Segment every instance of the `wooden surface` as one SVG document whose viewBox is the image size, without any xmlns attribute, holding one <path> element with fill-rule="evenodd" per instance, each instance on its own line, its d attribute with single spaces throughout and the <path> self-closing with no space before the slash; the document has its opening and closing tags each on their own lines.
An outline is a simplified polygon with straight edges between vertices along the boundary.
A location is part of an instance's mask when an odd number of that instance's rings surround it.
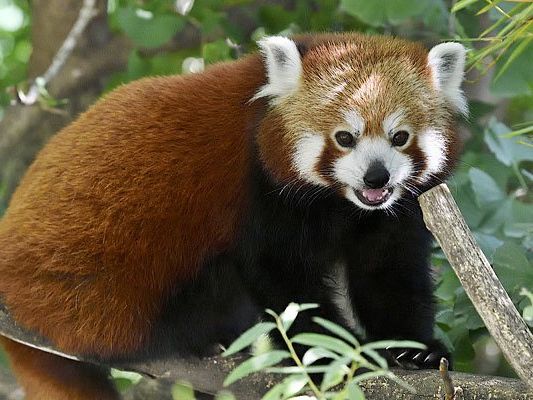
<svg viewBox="0 0 533 400">
<path fill-rule="evenodd" d="M 466 292 L 490 333 L 504 354 L 506 358 L 521 379 L 533 389 L 533 335 L 513 304 L 497 277 L 487 259 L 476 243 L 457 206 L 448 188 L 444 183 L 419 196 L 419 201 L 423 211 L 425 223 L 440 245 Z"/>
</svg>

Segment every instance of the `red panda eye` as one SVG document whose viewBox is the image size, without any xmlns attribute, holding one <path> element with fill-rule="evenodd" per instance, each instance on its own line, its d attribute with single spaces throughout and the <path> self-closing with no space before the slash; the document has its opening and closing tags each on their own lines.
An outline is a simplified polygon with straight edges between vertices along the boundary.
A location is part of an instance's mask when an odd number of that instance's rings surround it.
<svg viewBox="0 0 533 400">
<path fill-rule="evenodd" d="M 355 138 L 353 134 L 347 131 L 339 131 L 335 133 L 335 137 L 339 145 L 343 147 L 353 147 L 355 144 Z"/>
<path fill-rule="evenodd" d="M 395 133 L 392 139 L 392 145 L 395 146 L 401 146 L 405 145 L 409 137 L 409 133 L 406 131 L 401 130 Z"/>
</svg>

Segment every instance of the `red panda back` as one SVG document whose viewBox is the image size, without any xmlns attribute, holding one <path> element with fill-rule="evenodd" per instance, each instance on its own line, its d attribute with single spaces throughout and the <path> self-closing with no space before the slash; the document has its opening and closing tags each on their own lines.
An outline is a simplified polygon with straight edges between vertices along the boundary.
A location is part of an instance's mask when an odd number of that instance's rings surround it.
<svg viewBox="0 0 533 400">
<path fill-rule="evenodd" d="M 56 135 L 38 156 L 18 188 L 0 225 L 0 294 L 17 320 L 49 338 L 66 352 L 114 355 L 126 353 L 140 346 L 149 334 L 150 326 L 170 288 L 192 277 L 208 257 L 227 248 L 232 242 L 247 200 L 247 174 L 250 157 L 249 131 L 255 111 L 248 102 L 265 78 L 259 56 L 252 56 L 231 64 L 220 64 L 201 74 L 184 77 L 165 77 L 144 79 L 122 87 L 106 96 L 76 121 Z"/>
</svg>

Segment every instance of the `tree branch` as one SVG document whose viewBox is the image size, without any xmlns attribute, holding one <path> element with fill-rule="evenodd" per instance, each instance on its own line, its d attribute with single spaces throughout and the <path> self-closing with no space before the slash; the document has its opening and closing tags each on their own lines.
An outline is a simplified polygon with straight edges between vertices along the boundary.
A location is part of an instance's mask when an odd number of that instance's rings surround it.
<svg viewBox="0 0 533 400">
<path fill-rule="evenodd" d="M 134 363 L 112 364 L 111 367 L 140 373 L 147 377 L 142 384 L 135 388 L 126 397 L 130 399 L 154 399 L 163 400 L 169 398 L 171 384 L 177 381 L 186 381 L 191 383 L 197 391 L 208 394 L 214 394 L 223 388 L 222 384 L 226 376 L 238 365 L 247 358 L 248 354 L 239 354 L 229 358 L 218 356 L 203 359 L 193 358 L 172 358 Z M 416 371 L 394 370 L 395 374 L 415 388 L 417 393 L 413 394 L 389 380 L 382 378 L 365 381 L 361 385 L 368 399 L 381 400 L 385 398 L 408 400 L 437 399 L 446 393 L 445 384 L 438 371 Z M 450 372 L 449 377 L 453 382 L 453 386 L 461 388 L 464 400 L 488 398 L 503 400 L 533 400 L 533 395 L 524 383 L 516 379 L 482 376 L 455 372 Z M 46 340 L 18 326 L 0 302 L 0 334 L 32 347 L 61 356 L 79 360 L 80 358 L 57 351 Z M 263 394 L 276 383 L 280 381 L 280 376 L 265 374 L 256 374 L 234 384 L 228 388 L 238 399 L 253 400 L 260 399 Z M 2 384 L 0 375 L 0 388 Z"/>
<path fill-rule="evenodd" d="M 97 15 L 96 0 L 84 0 L 76 21 L 59 49 L 53 59 L 51 64 L 42 76 L 36 78 L 30 87 L 27 94 L 20 92 L 18 94 L 20 101 L 26 105 L 33 105 L 37 100 L 39 95 L 40 89 L 46 86 L 59 72 L 74 49 L 77 43 L 79 38 L 93 17 Z"/>
<path fill-rule="evenodd" d="M 420 195 L 419 200 L 424 216 L 424 220 L 428 228 L 434 235 L 440 245 L 466 292 L 490 333 L 519 377 L 533 389 L 533 335 L 513 304 L 485 256 L 475 241 L 458 208 L 449 190 L 444 183 Z"/>
</svg>

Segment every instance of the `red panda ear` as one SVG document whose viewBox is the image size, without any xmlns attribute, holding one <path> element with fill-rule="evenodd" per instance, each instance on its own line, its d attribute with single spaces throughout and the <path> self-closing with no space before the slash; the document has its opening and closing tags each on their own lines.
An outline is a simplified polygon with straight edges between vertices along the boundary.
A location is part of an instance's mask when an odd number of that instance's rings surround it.
<svg viewBox="0 0 533 400">
<path fill-rule="evenodd" d="M 428 54 L 428 64 L 432 72 L 434 84 L 446 99 L 455 107 L 457 111 L 463 114 L 468 114 L 468 108 L 466 100 L 460 87 L 463 79 L 464 73 L 465 57 L 466 53 L 465 48 L 461 44 L 453 42 L 439 44 L 433 47 Z"/>
<path fill-rule="evenodd" d="M 302 73 L 302 66 L 300 53 L 295 42 L 288 38 L 279 36 L 272 36 L 261 39 L 258 44 L 264 59 L 268 81 L 257 93 L 253 98 L 271 97 L 274 104 L 279 99 L 295 92 L 299 86 Z"/>
</svg>

